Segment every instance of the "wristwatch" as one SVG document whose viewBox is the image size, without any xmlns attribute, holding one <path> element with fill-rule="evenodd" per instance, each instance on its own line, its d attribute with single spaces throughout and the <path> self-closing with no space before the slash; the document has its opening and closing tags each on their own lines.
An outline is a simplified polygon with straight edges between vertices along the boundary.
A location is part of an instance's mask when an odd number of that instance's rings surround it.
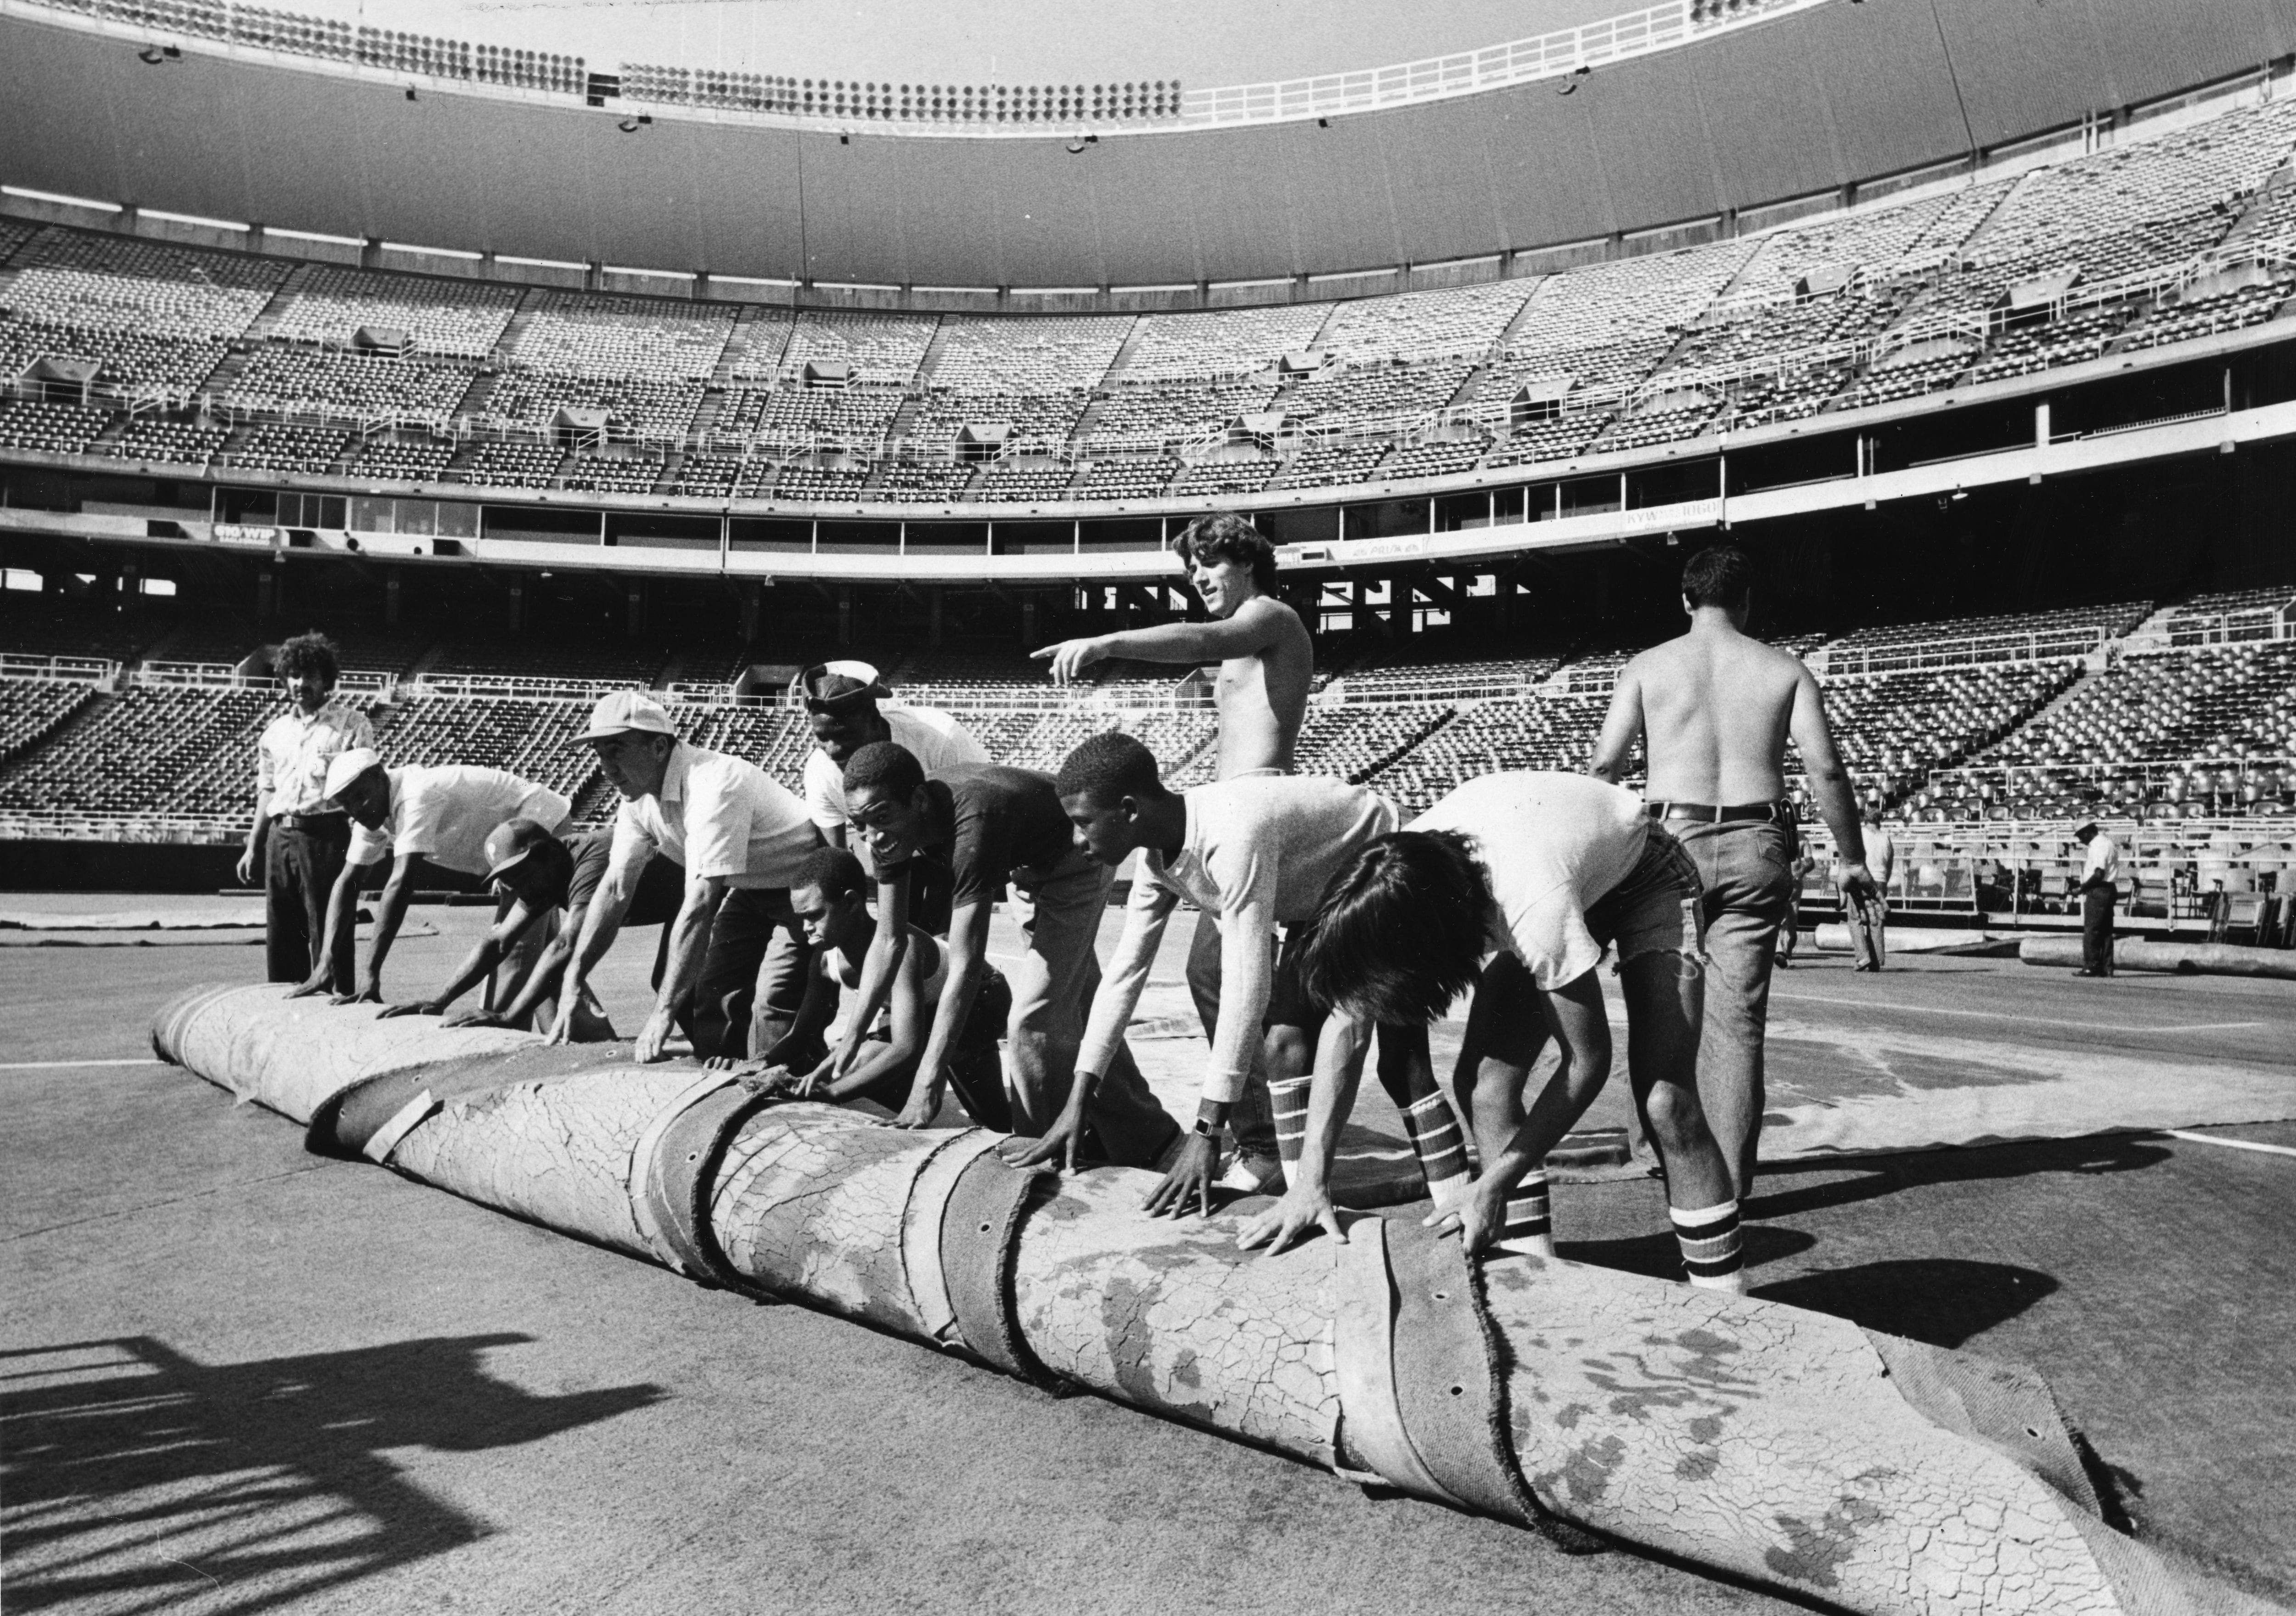
<svg viewBox="0 0 2296 1616">
<path fill-rule="evenodd" d="M 1221 1130 L 1221 1125 L 1200 1114 L 1193 1122 L 1192 1130 L 1195 1135 L 1208 1138 L 1215 1137 Z"/>
</svg>

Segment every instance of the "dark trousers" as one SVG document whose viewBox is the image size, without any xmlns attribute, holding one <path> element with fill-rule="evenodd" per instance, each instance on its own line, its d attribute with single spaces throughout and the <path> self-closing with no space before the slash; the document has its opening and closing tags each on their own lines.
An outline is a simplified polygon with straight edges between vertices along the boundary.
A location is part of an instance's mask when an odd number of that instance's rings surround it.
<svg viewBox="0 0 2296 1616">
<path fill-rule="evenodd" d="M 343 867 L 350 837 L 348 816 L 337 816 L 298 826 L 275 818 L 267 832 L 266 859 L 266 941 L 268 981 L 302 983 L 315 972 L 331 891 Z M 332 986 L 339 992 L 350 992 L 354 984 L 354 949 L 351 931 L 347 930 L 331 959 Z"/>
<path fill-rule="evenodd" d="M 2115 891 L 2112 885 L 2102 883 L 2087 888 L 2083 894 L 2083 969 L 2105 977 L 2114 974 L 2113 956 Z"/>
<path fill-rule="evenodd" d="M 788 1030 L 802 1004 L 811 953 L 784 889 L 735 888 L 728 892 L 717 915 L 693 1002 L 697 1056 L 727 1055 L 737 1059 L 766 1054 Z M 809 1051 L 788 1052 L 785 1063 L 800 1069 L 819 1060 L 825 1050 L 818 1045 Z"/>
</svg>

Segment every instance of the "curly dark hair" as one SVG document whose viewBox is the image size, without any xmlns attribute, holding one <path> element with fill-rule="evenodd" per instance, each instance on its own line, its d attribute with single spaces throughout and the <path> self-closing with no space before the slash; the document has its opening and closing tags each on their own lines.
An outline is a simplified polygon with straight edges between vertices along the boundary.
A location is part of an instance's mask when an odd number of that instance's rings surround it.
<svg viewBox="0 0 2296 1616">
<path fill-rule="evenodd" d="M 1435 1021 L 1475 981 L 1485 948 L 1487 911 L 1490 899 L 1487 878 L 1468 839 L 1456 832 L 1403 832 L 1374 839 L 1327 886 L 1300 954 L 1300 987 L 1319 1008 L 1343 1006 L 1384 1026 L 1424 1026 Z"/>
<path fill-rule="evenodd" d="M 888 741 L 869 743 L 854 751 L 842 770 L 842 784 L 849 793 L 873 788 L 906 800 L 926 782 L 924 769 L 913 753 L 898 742 Z"/>
<path fill-rule="evenodd" d="M 282 679 L 294 679 L 308 671 L 318 674 L 324 685 L 332 689 L 339 681 L 340 669 L 336 645 L 322 633 L 312 631 L 284 640 L 275 650 L 272 656 L 273 671 Z"/>
<path fill-rule="evenodd" d="M 1255 586 L 1262 594 L 1273 594 L 1276 580 L 1276 558 L 1274 546 L 1246 516 L 1234 513 L 1221 513 L 1195 519 L 1170 544 L 1185 565 L 1224 561 L 1243 562 L 1250 567 Z"/>
</svg>

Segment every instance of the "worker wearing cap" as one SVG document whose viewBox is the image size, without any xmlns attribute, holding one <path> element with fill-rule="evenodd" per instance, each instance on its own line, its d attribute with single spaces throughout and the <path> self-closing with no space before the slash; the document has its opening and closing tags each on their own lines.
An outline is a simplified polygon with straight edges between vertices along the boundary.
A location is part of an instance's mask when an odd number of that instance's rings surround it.
<svg viewBox="0 0 2296 1616">
<path fill-rule="evenodd" d="M 814 664 L 800 674 L 793 688 L 808 712 L 816 745 L 803 769 L 804 797 L 816 825 L 832 846 L 852 846 L 872 874 L 875 871 L 865 839 L 851 839 L 842 779 L 843 766 L 861 746 L 884 741 L 897 742 L 915 756 L 929 775 L 942 769 L 991 761 L 980 742 L 952 715 L 927 707 L 880 708 L 879 701 L 890 694 L 873 666 L 856 660 Z M 911 922 L 931 934 L 946 935 L 950 922 L 950 890 L 945 864 L 931 859 L 919 862 L 910 882 Z"/>
<path fill-rule="evenodd" d="M 604 774 L 621 796 L 603 879 L 583 916 L 580 934 L 562 988 L 553 1041 L 574 1041 L 576 1012 L 591 972 L 624 923 L 643 872 L 660 855 L 685 867 L 685 890 L 658 987 L 657 1005 L 638 1038 L 636 1054 L 641 1062 L 661 1059 L 680 1005 L 691 998 L 697 1055 L 744 1057 L 752 1041 L 761 1049 L 777 1043 L 802 1005 L 809 951 L 790 905 L 788 890 L 821 841 L 802 802 L 746 759 L 693 745 L 678 737 L 665 709 L 643 692 L 631 689 L 602 697 L 578 742 L 593 747 Z M 768 953 L 776 933 L 793 934 L 794 944 Z M 754 991 L 755 1025 L 742 1011 Z"/>
<path fill-rule="evenodd" d="M 2075 829 L 2074 839 L 2087 848 L 2083 871 L 2077 888 L 2082 898 L 2083 964 L 2076 975 L 2105 978 L 2115 974 L 2114 909 L 2118 896 L 2119 847 L 2114 841 L 2093 820 Z"/>
<path fill-rule="evenodd" d="M 465 956 L 445 988 L 429 998 L 387 1006 L 381 1015 L 445 1014 L 448 1007 L 515 953 L 531 956 L 531 965 L 508 973 L 495 998 L 498 1007 L 468 1010 L 447 1018 L 449 1026 L 483 1025 L 520 1029 L 551 1027 L 557 1019 L 557 992 L 588 906 L 607 871 L 612 839 L 611 829 L 566 841 L 536 820 L 517 818 L 498 826 L 486 840 L 487 877 L 498 898 L 495 923 Z M 683 867 L 664 857 L 647 864 L 622 923 L 623 929 L 650 924 L 670 928 L 682 908 L 685 883 Z M 593 996 L 576 1005 L 574 1042 L 611 1040 L 617 1034 Z M 690 1003 L 679 1007 L 678 1022 L 692 1037 Z M 664 959 L 658 952 L 653 981 L 659 985 Z"/>
<path fill-rule="evenodd" d="M 324 934 L 340 952 L 351 953 L 357 890 L 371 868 L 390 855 L 395 860 L 378 906 L 365 966 L 356 988 L 337 990 L 333 1003 L 381 1002 L 381 973 L 404 916 L 417 872 L 426 861 L 469 875 L 487 875 L 490 866 L 484 847 L 490 833 L 511 819 L 529 819 L 555 831 L 572 811 L 566 796 L 502 769 L 459 766 L 386 767 L 374 749 L 364 746 L 340 752 L 329 764 L 326 797 L 348 815 L 353 828 L 344 863 L 329 898 Z M 332 972 L 323 966 L 290 996 L 315 995 L 329 988 Z"/>
<path fill-rule="evenodd" d="M 265 890 L 267 980 L 299 983 L 330 966 L 334 985 L 346 991 L 351 987 L 354 964 L 349 937 L 341 938 L 332 957 L 327 952 L 325 919 L 330 891 L 342 866 L 349 838 L 349 821 L 326 794 L 325 782 L 331 760 L 347 749 L 373 747 L 374 734 L 366 715 L 334 696 L 340 671 L 335 647 L 316 632 L 287 639 L 274 652 L 273 666 L 291 698 L 291 707 L 266 725 L 258 741 L 256 811 L 235 874 L 242 886 L 250 886 L 260 870 Z"/>
</svg>

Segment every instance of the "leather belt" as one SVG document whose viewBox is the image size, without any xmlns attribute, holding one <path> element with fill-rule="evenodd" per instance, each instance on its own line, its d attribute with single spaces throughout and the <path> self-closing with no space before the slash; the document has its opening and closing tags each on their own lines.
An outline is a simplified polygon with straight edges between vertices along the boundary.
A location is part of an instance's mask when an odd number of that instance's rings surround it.
<svg viewBox="0 0 2296 1616">
<path fill-rule="evenodd" d="M 1724 806 L 1670 801 L 1652 801 L 1645 804 L 1649 817 L 1660 820 L 1678 819 L 1710 824 L 1742 822 L 1784 822 L 1792 817 L 1791 807 L 1783 801 Z"/>
<path fill-rule="evenodd" d="M 347 813 L 284 813 L 275 816 L 276 824 L 284 828 L 308 832 L 343 830 L 347 833 L 349 822 Z"/>
</svg>

